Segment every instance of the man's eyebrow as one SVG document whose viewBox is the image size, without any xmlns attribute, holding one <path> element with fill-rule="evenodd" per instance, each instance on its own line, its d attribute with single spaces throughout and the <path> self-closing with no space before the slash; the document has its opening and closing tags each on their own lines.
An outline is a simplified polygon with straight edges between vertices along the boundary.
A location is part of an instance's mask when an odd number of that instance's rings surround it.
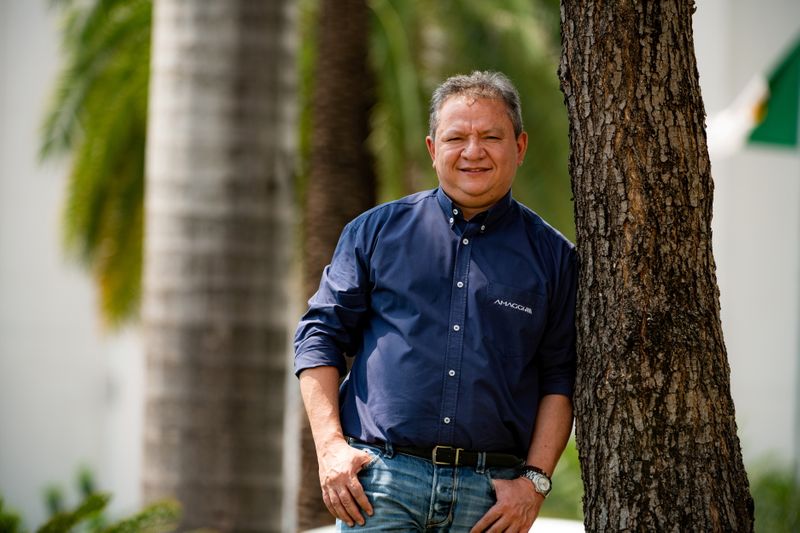
<svg viewBox="0 0 800 533">
<path fill-rule="evenodd" d="M 464 128 L 456 126 L 452 126 L 444 131 L 439 135 L 445 136 L 460 135 L 465 135 Z M 481 135 L 499 135 L 503 134 L 503 128 L 495 127 L 491 127 L 477 131 Z"/>
<path fill-rule="evenodd" d="M 463 135 L 464 133 L 462 129 L 457 127 L 450 127 L 442 132 L 441 134 L 442 136 Z"/>
</svg>

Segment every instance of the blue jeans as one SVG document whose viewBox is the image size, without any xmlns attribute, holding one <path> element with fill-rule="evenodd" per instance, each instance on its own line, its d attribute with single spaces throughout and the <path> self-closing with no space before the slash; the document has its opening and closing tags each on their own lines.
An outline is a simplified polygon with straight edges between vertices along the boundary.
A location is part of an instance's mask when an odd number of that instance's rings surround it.
<svg viewBox="0 0 800 533">
<path fill-rule="evenodd" d="M 365 516 L 366 525 L 349 527 L 337 519 L 337 531 L 454 532 L 468 532 L 496 501 L 492 479 L 514 479 L 517 475 L 513 468 L 487 468 L 482 465 L 475 467 L 462 466 L 456 467 L 435 465 L 429 460 L 393 452 L 389 444 L 383 449 L 354 442 L 353 447 L 361 449 L 372 455 L 372 459 L 359 473 L 358 477 L 374 510 L 373 516 Z"/>
</svg>

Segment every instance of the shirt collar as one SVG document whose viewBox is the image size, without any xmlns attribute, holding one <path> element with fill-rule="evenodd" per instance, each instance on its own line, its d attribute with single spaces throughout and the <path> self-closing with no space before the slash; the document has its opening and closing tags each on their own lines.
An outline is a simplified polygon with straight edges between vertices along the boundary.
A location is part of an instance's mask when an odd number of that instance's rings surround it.
<svg viewBox="0 0 800 533">
<path fill-rule="evenodd" d="M 508 211 L 512 203 L 512 195 L 510 189 L 496 204 L 489 209 L 476 215 L 472 220 L 479 221 L 482 219 L 481 232 L 486 231 Z M 443 190 L 440 186 L 436 193 L 438 202 L 443 212 L 451 227 L 455 224 L 456 220 L 463 218 L 462 210 L 456 206 Z"/>
</svg>

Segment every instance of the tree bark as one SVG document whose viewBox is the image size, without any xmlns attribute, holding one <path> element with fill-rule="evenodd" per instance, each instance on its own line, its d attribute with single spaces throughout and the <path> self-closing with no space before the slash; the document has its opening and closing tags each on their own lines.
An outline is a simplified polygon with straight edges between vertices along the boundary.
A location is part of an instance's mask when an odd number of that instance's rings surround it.
<svg viewBox="0 0 800 533">
<path fill-rule="evenodd" d="M 376 180 L 373 168 L 373 158 L 368 149 L 369 121 L 374 98 L 373 77 L 368 65 L 369 13 L 365 0 L 321 0 L 319 21 L 319 38 L 312 108 L 311 158 L 305 208 L 303 262 L 303 289 L 308 299 L 318 288 L 323 268 L 329 263 L 340 234 L 345 224 L 376 203 Z M 298 500 L 298 528 L 302 530 L 331 524 L 334 520 L 322 501 L 315 448 L 307 419 L 303 412 L 301 424 L 301 479 Z"/>
<path fill-rule="evenodd" d="M 292 46 L 289 2 L 242 0 L 160 0 L 155 3 L 147 166 L 145 265 L 143 318 L 147 366 L 144 444 L 143 492 L 145 500 L 176 497 L 184 507 L 181 531 L 198 528 L 245 532 L 281 531 L 283 417 L 288 333 L 286 289 L 290 259 L 292 143 Z"/>
<path fill-rule="evenodd" d="M 579 366 L 575 398 L 576 432 L 585 490 L 584 505 L 586 531 L 753 531 L 753 507 L 736 431 L 727 357 L 722 333 L 711 234 L 713 188 L 704 127 L 704 114 L 694 53 L 691 21 L 693 2 L 670 0 L 638 2 L 602 2 L 594 0 L 562 1 L 562 55 L 560 76 L 570 123 L 570 170 L 574 192 L 580 271 L 577 326 Z"/>
</svg>

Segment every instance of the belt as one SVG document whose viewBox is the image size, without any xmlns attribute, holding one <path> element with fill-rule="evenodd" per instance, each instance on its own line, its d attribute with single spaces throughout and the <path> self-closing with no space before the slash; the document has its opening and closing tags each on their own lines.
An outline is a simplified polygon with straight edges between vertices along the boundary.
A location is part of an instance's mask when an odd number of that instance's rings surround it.
<svg viewBox="0 0 800 533">
<path fill-rule="evenodd" d="M 430 460 L 434 465 L 451 466 L 467 466 L 474 467 L 478 466 L 480 456 L 484 454 L 485 458 L 483 464 L 487 467 L 518 467 L 524 465 L 524 460 L 512 454 L 492 452 L 480 452 L 470 451 L 455 447 L 439 445 L 431 448 L 400 446 L 391 446 L 394 452 Z M 352 437 L 348 437 L 348 442 L 363 444 L 380 448 L 385 450 L 386 446 L 382 443 L 368 443 Z"/>
</svg>

